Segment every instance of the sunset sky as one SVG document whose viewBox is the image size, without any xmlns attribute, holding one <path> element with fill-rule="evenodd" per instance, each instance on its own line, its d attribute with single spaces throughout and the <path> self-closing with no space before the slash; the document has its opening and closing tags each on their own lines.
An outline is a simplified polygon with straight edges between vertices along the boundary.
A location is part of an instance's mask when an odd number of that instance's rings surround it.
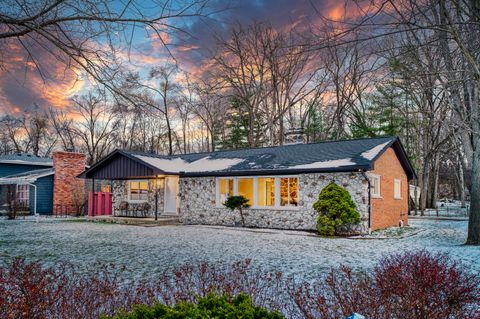
<svg viewBox="0 0 480 319">
<path fill-rule="evenodd" d="M 179 26 L 184 29 L 186 33 L 165 34 L 164 39 L 168 44 L 170 50 L 182 69 L 195 74 L 201 73 L 204 62 L 215 48 L 215 35 L 226 37 L 234 23 L 248 24 L 254 21 L 265 21 L 280 29 L 294 26 L 299 27 L 310 25 L 319 19 L 319 14 L 334 20 L 340 19 L 344 12 L 344 4 L 333 0 L 255 0 L 248 1 L 238 0 L 224 1 L 218 0 L 210 2 L 210 11 L 220 11 L 207 18 L 197 18 L 183 19 Z M 70 104 L 69 97 L 87 91 L 88 85 L 81 73 L 67 68 L 46 53 L 42 53 L 41 59 L 48 67 L 43 69 L 43 80 L 32 62 L 27 61 L 20 46 L 11 45 L 2 54 L 6 64 L 6 69 L 0 69 L 0 113 L 7 114 L 16 114 L 30 110 L 34 104 L 43 109 L 52 106 L 56 108 L 68 109 Z M 134 35 L 134 44 L 129 52 L 126 48 L 118 53 L 120 57 L 128 68 L 141 72 L 153 66 L 161 65 L 168 61 L 169 55 L 157 37 L 147 31 L 138 30 Z"/>
</svg>

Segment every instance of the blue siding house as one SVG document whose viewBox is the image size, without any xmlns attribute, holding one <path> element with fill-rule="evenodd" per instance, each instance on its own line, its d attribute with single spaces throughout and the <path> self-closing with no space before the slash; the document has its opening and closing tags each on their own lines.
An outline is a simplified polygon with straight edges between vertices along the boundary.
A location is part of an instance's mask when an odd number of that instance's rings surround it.
<svg viewBox="0 0 480 319">
<path fill-rule="evenodd" d="M 34 156 L 30 154 L 17 154 L 15 155 L 8 155 L 0 156 L 0 212 L 7 210 L 7 191 L 8 187 L 16 187 L 16 194 L 21 206 L 27 208 L 32 213 L 36 212 L 40 214 L 51 214 L 53 210 L 54 171 L 52 159 L 50 158 Z"/>
</svg>

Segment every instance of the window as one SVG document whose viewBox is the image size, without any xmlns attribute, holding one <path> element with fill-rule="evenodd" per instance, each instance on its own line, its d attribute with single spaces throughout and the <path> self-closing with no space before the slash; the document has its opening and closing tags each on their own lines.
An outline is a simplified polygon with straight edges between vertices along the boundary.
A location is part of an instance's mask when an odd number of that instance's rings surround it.
<svg viewBox="0 0 480 319">
<path fill-rule="evenodd" d="M 245 198 L 249 200 L 248 204 L 250 205 L 254 205 L 254 188 L 253 184 L 254 179 L 252 178 L 238 178 L 238 195 L 244 196 Z"/>
<path fill-rule="evenodd" d="M 380 176 L 378 175 L 372 175 L 370 176 L 371 192 L 371 196 L 373 197 L 377 197 L 377 198 L 381 197 L 380 186 Z"/>
<path fill-rule="evenodd" d="M 243 196 L 248 199 L 248 204 L 253 208 L 270 208 L 274 207 L 278 209 L 282 208 L 286 209 L 290 207 L 294 208 L 298 206 L 298 177 L 231 177 L 227 178 L 217 178 L 217 198 L 216 203 L 220 208 L 227 198 L 232 195 Z"/>
<path fill-rule="evenodd" d="M 399 179 L 395 179 L 394 182 L 394 199 L 401 199 L 401 180 Z"/>
<path fill-rule="evenodd" d="M 298 204 L 298 178 L 294 177 L 290 177 L 288 178 L 284 177 L 286 178 L 280 178 L 280 205 L 283 206 L 297 206 Z"/>
<path fill-rule="evenodd" d="M 219 179 L 219 200 L 222 205 L 227 199 L 229 197 L 234 195 L 234 179 L 232 178 L 223 178 Z"/>
<path fill-rule="evenodd" d="M 17 199 L 20 207 L 28 207 L 29 205 L 29 185 L 17 185 Z"/>
<path fill-rule="evenodd" d="M 148 199 L 148 181 L 130 181 L 129 184 L 129 194 L 128 199 L 134 201 L 144 201 Z"/>
<path fill-rule="evenodd" d="M 258 178 L 257 183 L 257 197 L 258 195 L 257 202 L 258 200 L 257 206 L 260 207 L 271 206 L 275 206 L 275 178 L 271 177 L 267 177 L 269 178 Z"/>
</svg>

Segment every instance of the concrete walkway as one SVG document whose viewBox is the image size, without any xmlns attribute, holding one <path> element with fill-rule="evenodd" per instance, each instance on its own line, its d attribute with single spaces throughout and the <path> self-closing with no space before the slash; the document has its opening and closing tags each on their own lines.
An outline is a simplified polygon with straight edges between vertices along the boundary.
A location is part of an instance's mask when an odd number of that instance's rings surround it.
<svg viewBox="0 0 480 319">
<path fill-rule="evenodd" d="M 87 221 L 94 222 L 111 223 L 131 225 L 142 226 L 157 226 L 176 225 L 180 225 L 179 217 L 175 216 L 159 216 L 157 221 L 153 218 L 127 217 L 105 216 L 96 216 L 92 217 L 86 218 Z"/>
</svg>

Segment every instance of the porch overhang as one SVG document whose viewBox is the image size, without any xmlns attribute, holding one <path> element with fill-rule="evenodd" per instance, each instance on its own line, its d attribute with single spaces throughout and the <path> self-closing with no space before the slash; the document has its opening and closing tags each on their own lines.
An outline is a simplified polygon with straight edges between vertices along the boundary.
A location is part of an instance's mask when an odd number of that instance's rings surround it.
<svg viewBox="0 0 480 319">
<path fill-rule="evenodd" d="M 77 176 L 77 177 L 87 179 L 114 180 L 136 179 L 143 178 L 156 178 L 157 176 L 174 175 L 174 174 L 167 173 L 152 165 L 140 159 L 120 150 L 115 150 L 106 157 Z"/>
</svg>

